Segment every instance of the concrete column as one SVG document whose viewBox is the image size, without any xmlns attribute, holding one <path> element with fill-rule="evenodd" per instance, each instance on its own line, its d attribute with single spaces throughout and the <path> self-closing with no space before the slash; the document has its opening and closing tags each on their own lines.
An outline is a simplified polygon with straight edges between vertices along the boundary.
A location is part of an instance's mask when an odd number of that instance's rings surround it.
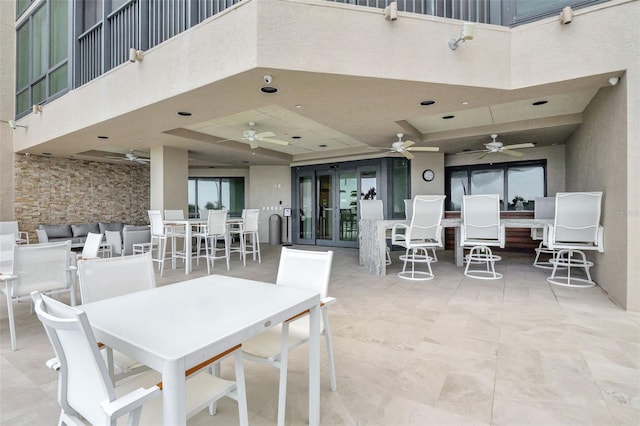
<svg viewBox="0 0 640 426">
<path fill-rule="evenodd" d="M 188 151 L 186 150 L 164 146 L 151 148 L 150 153 L 150 208 L 154 210 L 177 209 L 183 209 L 186 218 L 188 216 Z"/>
<path fill-rule="evenodd" d="M 15 95 L 15 44 L 16 40 L 15 25 L 15 14 L 16 6 L 14 1 L 0 1 L 0 55 L 1 59 L 0 64 L 0 105 L 0 150 L 0 220 L 6 221 L 15 220 L 14 207 L 15 192 L 14 187 L 14 156 L 13 131 L 7 122 L 15 117 L 14 103 Z"/>
</svg>

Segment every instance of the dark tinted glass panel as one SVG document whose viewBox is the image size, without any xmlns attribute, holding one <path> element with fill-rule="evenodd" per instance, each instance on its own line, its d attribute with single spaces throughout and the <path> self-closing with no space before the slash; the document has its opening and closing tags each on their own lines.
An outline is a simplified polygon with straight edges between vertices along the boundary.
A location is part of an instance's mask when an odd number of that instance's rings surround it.
<svg viewBox="0 0 640 426">
<path fill-rule="evenodd" d="M 50 0 L 50 42 L 49 46 L 50 52 L 50 66 L 54 66 L 68 57 L 68 45 L 67 41 L 68 29 L 68 9 L 71 3 L 65 0 Z"/>
<path fill-rule="evenodd" d="M 68 81 L 68 67 L 66 63 L 51 73 L 49 77 L 49 96 L 52 96 L 66 89 Z"/>
</svg>

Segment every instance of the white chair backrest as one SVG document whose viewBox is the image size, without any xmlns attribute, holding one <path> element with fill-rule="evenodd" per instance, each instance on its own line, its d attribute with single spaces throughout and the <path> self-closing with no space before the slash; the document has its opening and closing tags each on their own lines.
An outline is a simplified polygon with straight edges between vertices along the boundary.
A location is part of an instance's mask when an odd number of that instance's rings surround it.
<svg viewBox="0 0 640 426">
<path fill-rule="evenodd" d="M 575 192 L 571 193 L 556 193 L 555 216 L 555 242 L 597 242 L 598 230 L 600 225 L 601 205 L 602 192 Z"/>
<path fill-rule="evenodd" d="M 97 258 L 101 243 L 103 238 L 102 234 L 95 233 L 89 232 L 87 235 L 82 252 L 81 257 L 85 259 Z"/>
<path fill-rule="evenodd" d="M 182 210 L 166 210 L 165 208 L 164 213 L 164 219 L 167 220 L 184 220 L 184 211 Z"/>
<path fill-rule="evenodd" d="M 244 232 L 257 232 L 258 230 L 259 213 L 259 209 L 244 209 L 243 212 L 243 228 Z"/>
<path fill-rule="evenodd" d="M 202 219 L 208 219 L 208 209 L 199 209 L 199 218 Z"/>
<path fill-rule="evenodd" d="M 226 230 L 227 210 L 208 210 L 207 233 L 210 235 L 226 235 Z"/>
<path fill-rule="evenodd" d="M 536 197 L 534 200 L 534 219 L 553 219 L 555 215 L 555 197 Z M 542 240 L 544 236 L 543 228 L 531 228 L 531 238 L 535 240 Z"/>
<path fill-rule="evenodd" d="M 165 233 L 165 229 L 162 217 L 160 210 L 148 210 L 148 214 L 150 222 L 151 228 L 151 236 L 163 236 Z"/>
<path fill-rule="evenodd" d="M 113 256 L 114 255 L 121 255 L 123 250 L 122 237 L 121 233 L 118 231 L 105 231 L 106 242 L 111 246 Z"/>
<path fill-rule="evenodd" d="M 462 215 L 462 225 L 465 229 L 466 239 L 486 239 L 488 240 L 500 238 L 500 199 L 498 194 L 481 194 L 479 195 L 464 195 L 463 199 L 461 215 Z"/>
<path fill-rule="evenodd" d="M 12 274 L 18 276 L 14 282 L 14 297 L 27 296 L 33 291 L 40 291 L 44 292 L 50 290 L 68 288 L 70 285 L 68 268 L 71 256 L 71 240 L 43 244 L 21 245 L 14 245 L 14 249 L 12 269 Z"/>
<path fill-rule="evenodd" d="M 405 219 L 407 220 L 411 220 L 413 215 L 413 200 L 411 199 L 404 199 L 405 213 Z"/>
<path fill-rule="evenodd" d="M 407 231 L 407 240 L 421 240 L 428 239 L 440 241 L 442 233 L 440 225 L 444 210 L 444 201 L 446 196 L 442 195 L 419 195 L 414 198 L 413 205 L 413 214 L 410 227 Z"/>
<path fill-rule="evenodd" d="M 280 261 L 277 275 L 276 284 L 291 287 L 312 289 L 320 293 L 321 298 L 327 297 L 333 256 L 333 251 L 311 251 L 292 249 L 283 247 L 281 253 Z"/>
<path fill-rule="evenodd" d="M 18 223 L 17 221 L 0 221 L 0 234 L 13 234 L 14 236 L 14 241 L 18 241 L 20 238 Z"/>
<path fill-rule="evenodd" d="M 13 248 L 16 243 L 15 237 L 13 233 L 9 233 L 5 234 L 0 234 L 0 273 L 10 273 L 12 268 L 14 250 Z"/>
<path fill-rule="evenodd" d="M 156 284 L 152 258 L 150 252 L 145 254 L 119 257 L 103 258 L 78 261 L 78 273 L 82 303 L 87 303 L 121 295 L 154 288 Z"/>
<path fill-rule="evenodd" d="M 383 201 L 381 200 L 360 200 L 360 218 L 370 220 L 383 220 L 384 216 Z"/>
<path fill-rule="evenodd" d="M 539 219 L 553 219 L 555 216 L 555 205 L 556 201 L 555 197 L 537 197 L 534 201 L 534 218 Z"/>
<path fill-rule="evenodd" d="M 85 313 L 77 308 L 71 307 L 39 293 L 33 293 L 32 298 L 34 302 L 36 314 L 42 323 L 48 336 L 60 365 L 58 389 L 60 405 L 68 412 L 76 412 L 92 424 L 105 424 L 105 415 L 101 407 L 102 402 L 115 400 L 116 396 L 105 362 L 99 351 L 96 339 Z"/>
</svg>

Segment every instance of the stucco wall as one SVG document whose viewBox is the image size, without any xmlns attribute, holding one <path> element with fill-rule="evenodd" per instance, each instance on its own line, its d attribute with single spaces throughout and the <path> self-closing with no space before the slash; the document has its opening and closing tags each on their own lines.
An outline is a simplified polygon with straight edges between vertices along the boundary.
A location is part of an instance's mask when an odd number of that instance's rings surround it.
<svg viewBox="0 0 640 426">
<path fill-rule="evenodd" d="M 617 86 L 601 89 L 585 111 L 585 123 L 570 139 L 566 146 L 567 191 L 603 191 L 603 198 L 601 222 L 605 229 L 604 237 L 605 253 L 589 252 L 588 257 L 596 263 L 591 274 L 599 286 L 606 290 L 614 301 L 629 310 L 638 310 L 639 306 L 629 304 L 628 292 L 637 290 L 640 283 L 638 276 L 628 276 L 628 268 L 633 268 L 634 261 L 630 261 L 626 244 L 620 244 L 629 238 L 627 223 L 629 219 L 627 201 L 628 192 L 627 179 L 627 108 L 626 83 L 624 77 Z M 638 145 L 638 141 L 631 142 Z"/>
<path fill-rule="evenodd" d="M 14 25 L 15 15 L 15 1 L 0 1 L 0 121 L 0 167 L 0 221 L 14 220 L 14 187 L 13 182 L 14 176 L 13 153 L 13 131 L 7 122 L 14 117 L 15 79 L 15 29 Z"/>
<path fill-rule="evenodd" d="M 149 207 L 149 168 L 145 166 L 134 166 L 55 158 L 15 155 L 15 215 L 21 230 L 29 232 L 31 242 L 38 242 L 35 231 L 39 224 L 54 224 L 120 221 L 130 224 L 148 224 L 147 211 Z"/>
<path fill-rule="evenodd" d="M 268 243 L 269 221 L 269 217 L 274 214 L 282 215 L 282 209 L 285 207 L 291 207 L 291 171 L 289 166 L 252 166 L 250 169 L 249 191 L 250 201 L 246 208 L 260 208 L 259 225 L 259 233 L 260 241 L 264 243 Z M 283 219 L 283 236 L 285 232 Z"/>
</svg>

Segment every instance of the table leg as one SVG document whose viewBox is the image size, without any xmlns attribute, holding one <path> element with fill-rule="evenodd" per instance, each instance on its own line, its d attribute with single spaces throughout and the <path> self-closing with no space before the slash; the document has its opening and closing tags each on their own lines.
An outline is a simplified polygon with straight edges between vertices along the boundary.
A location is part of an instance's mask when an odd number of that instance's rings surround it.
<svg viewBox="0 0 640 426">
<path fill-rule="evenodd" d="M 461 245 L 461 227 L 455 227 L 454 230 L 455 237 L 454 258 L 455 262 L 457 266 L 463 266 L 464 255 L 463 252 L 463 248 Z"/>
<path fill-rule="evenodd" d="M 319 304 L 310 309 L 310 317 L 309 364 L 309 426 L 320 426 L 320 309 Z"/>
<path fill-rule="evenodd" d="M 163 365 L 162 369 L 163 389 L 162 393 L 163 403 L 164 424 L 177 426 L 186 425 L 186 396 L 185 369 L 184 360 L 177 360 L 175 361 L 166 361 Z"/>
<path fill-rule="evenodd" d="M 192 245 L 191 247 L 192 225 L 188 223 L 185 227 L 185 240 L 184 244 L 185 250 L 185 274 L 190 274 L 192 266 Z"/>
</svg>

